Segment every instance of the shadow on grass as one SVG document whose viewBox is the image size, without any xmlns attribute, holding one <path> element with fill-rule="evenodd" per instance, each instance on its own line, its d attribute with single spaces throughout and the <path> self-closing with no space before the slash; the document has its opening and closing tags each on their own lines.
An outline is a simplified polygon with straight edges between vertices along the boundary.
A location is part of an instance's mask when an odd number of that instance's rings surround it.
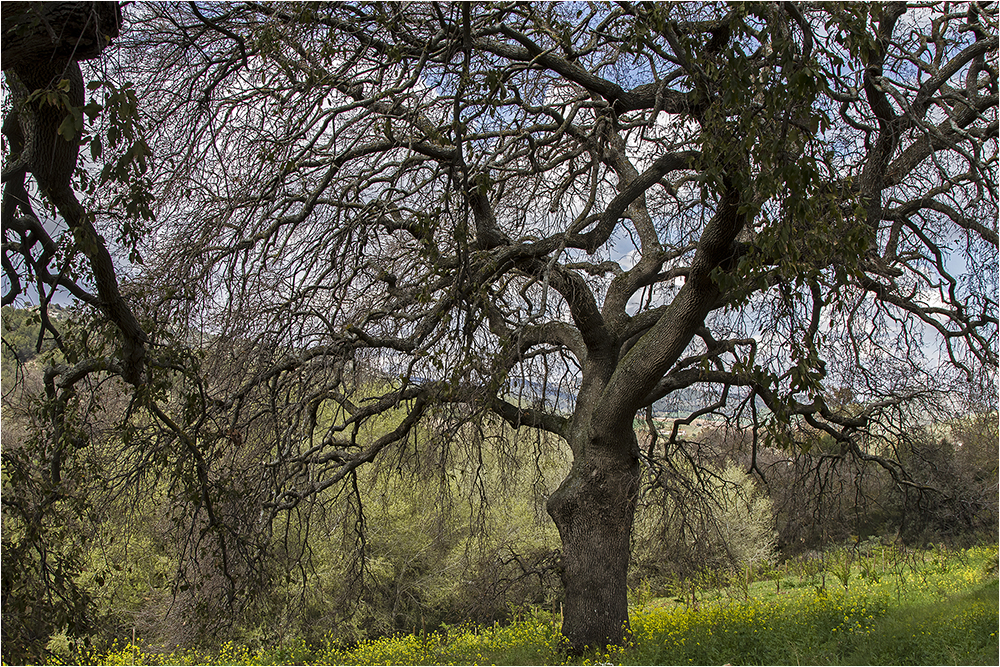
<svg viewBox="0 0 1000 667">
<path fill-rule="evenodd" d="M 852 636 L 844 645 L 840 660 L 844 664 L 931 664 L 1000 665 L 998 645 L 998 581 L 994 581 L 979 585 L 972 590 L 946 597 L 939 602 L 905 606 L 877 620 L 872 626 L 868 634 Z"/>
</svg>

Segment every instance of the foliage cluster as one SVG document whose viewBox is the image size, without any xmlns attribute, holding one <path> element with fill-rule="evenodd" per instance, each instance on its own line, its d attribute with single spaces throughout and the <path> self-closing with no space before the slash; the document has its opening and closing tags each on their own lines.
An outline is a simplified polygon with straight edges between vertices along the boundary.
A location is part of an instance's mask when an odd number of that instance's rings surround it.
<svg viewBox="0 0 1000 667">
<path fill-rule="evenodd" d="M 849 542 L 859 544 L 872 537 L 886 538 L 913 546 L 945 541 L 966 545 L 978 539 L 996 540 L 998 518 L 998 413 L 984 408 L 945 422 L 889 433 L 865 441 L 869 453 L 893 456 L 900 461 L 907 478 L 883 467 L 867 465 L 865 460 L 843 455 L 839 445 L 812 430 L 797 432 L 790 448 L 751 447 L 748 429 L 726 426 L 707 433 L 697 450 L 700 459 L 707 462 L 730 461 L 745 470 L 754 470 L 773 505 L 778 533 L 776 545 L 784 557 L 823 549 L 827 544 Z"/>
<path fill-rule="evenodd" d="M 37 309 L 4 306 L 0 318 L 2 325 L 2 344 L 0 344 L 0 360 L 2 360 L 2 382 L 6 392 L 18 384 L 24 377 L 24 364 L 36 358 L 40 353 L 47 352 L 53 348 L 51 339 L 39 339 L 39 329 L 40 315 Z M 53 305 L 48 315 L 56 319 L 65 319 L 67 314 L 63 308 Z"/>
</svg>

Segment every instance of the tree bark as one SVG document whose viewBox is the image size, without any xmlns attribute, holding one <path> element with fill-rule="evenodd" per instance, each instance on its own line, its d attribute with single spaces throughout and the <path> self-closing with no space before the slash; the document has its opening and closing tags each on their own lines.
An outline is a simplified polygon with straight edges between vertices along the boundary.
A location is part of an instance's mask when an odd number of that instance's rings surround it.
<svg viewBox="0 0 1000 667">
<path fill-rule="evenodd" d="M 563 548 L 561 577 L 564 585 L 564 618 L 562 631 L 574 650 L 581 651 L 587 647 L 601 649 L 612 644 L 621 644 L 628 634 L 627 581 L 631 536 L 639 484 L 639 469 L 635 434 L 629 424 L 614 430 L 614 443 L 593 436 L 579 449 L 570 473 L 548 501 L 547 508 L 560 533 Z"/>
<path fill-rule="evenodd" d="M 2 63 L 3 69 L 37 66 L 52 61 L 81 61 L 98 57 L 112 40 L 118 36 L 123 20 L 121 6 L 118 2 L 19 2 L 7 1 L 2 4 Z"/>
<path fill-rule="evenodd" d="M 77 166 L 79 141 L 67 139 L 57 131 L 69 110 L 60 106 L 27 104 L 27 97 L 32 91 L 49 89 L 65 78 L 70 84 L 67 95 L 69 105 L 79 110 L 85 104 L 85 91 L 79 61 L 97 57 L 118 33 L 123 22 L 119 3 L 101 2 L 5 2 L 2 9 L 3 67 L 14 104 L 4 120 L 3 131 L 13 150 L 19 148 L 20 155 L 4 167 L 2 179 L 4 184 L 3 223 L 8 226 L 17 206 L 33 217 L 24 181 L 30 171 L 42 192 L 60 213 L 89 260 L 102 309 L 123 335 L 123 378 L 134 386 L 143 383 L 147 336 L 121 293 L 113 260 L 105 242 L 95 228 L 73 190 L 71 180 Z M 15 294 L 5 296 L 5 301 L 13 302 Z"/>
</svg>

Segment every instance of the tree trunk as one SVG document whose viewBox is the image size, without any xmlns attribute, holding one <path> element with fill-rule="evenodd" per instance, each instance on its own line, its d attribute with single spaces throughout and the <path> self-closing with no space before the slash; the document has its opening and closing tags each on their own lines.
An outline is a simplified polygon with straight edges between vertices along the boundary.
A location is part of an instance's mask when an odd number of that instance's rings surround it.
<svg viewBox="0 0 1000 667">
<path fill-rule="evenodd" d="M 60 60 L 84 61 L 97 57 L 119 33 L 124 20 L 119 2 L 7 2 L 2 3 L 2 69 L 32 67 Z"/>
<path fill-rule="evenodd" d="M 575 650 L 580 651 L 587 647 L 601 649 L 610 644 L 621 644 L 628 632 L 627 591 L 627 576 L 630 554 L 630 540 L 636 505 L 639 475 L 634 432 L 630 428 L 620 434 L 615 447 L 600 446 L 594 439 L 579 451 L 569 474 L 549 500 L 547 508 L 559 531 L 562 543 L 562 578 L 564 586 L 563 633 Z"/>
</svg>

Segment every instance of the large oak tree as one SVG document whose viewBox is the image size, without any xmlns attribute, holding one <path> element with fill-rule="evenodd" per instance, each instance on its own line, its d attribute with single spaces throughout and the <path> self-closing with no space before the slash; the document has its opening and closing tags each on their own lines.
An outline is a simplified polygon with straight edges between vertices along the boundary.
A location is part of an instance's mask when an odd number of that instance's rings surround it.
<svg viewBox="0 0 1000 667">
<path fill-rule="evenodd" d="M 129 419 L 161 431 L 147 446 L 176 443 L 176 456 L 191 466 L 196 510 L 218 538 L 222 565 L 231 569 L 248 544 L 228 522 L 271 518 L 353 480 L 356 469 L 460 422 L 494 419 L 547 433 L 572 452 L 572 469 L 546 506 L 561 535 L 565 635 L 576 648 L 621 641 L 627 629 L 626 579 L 633 519 L 643 476 L 655 483 L 685 442 L 677 427 L 659 434 L 653 405 L 728 416 L 752 430 L 751 448 L 807 428 L 832 436 L 846 455 L 886 467 L 900 485 L 913 483 L 892 457 L 891 437 L 939 409 L 996 408 L 997 324 L 997 10 L 995 4 L 619 3 L 354 4 L 200 3 L 135 6 L 118 44 L 114 73 L 135 83 L 155 160 L 149 187 L 157 196 L 157 225 L 136 245 L 146 260 L 125 292 L 148 338 L 124 332 L 126 364 L 79 364 L 52 371 L 63 391 L 90 373 L 134 372 L 137 341 L 147 350 Z M 251 453 L 240 476 L 253 507 L 229 517 L 212 491 L 230 471 L 213 453 L 225 447 Z M 856 409 L 845 410 L 827 399 L 839 387 L 850 387 Z M 188 387 L 187 401 L 168 400 L 165 380 Z M 700 386 L 710 398 L 700 405 L 676 398 Z M 197 347 L 213 350 L 212 364 L 196 365 Z M 637 437 L 637 419 L 647 422 L 652 437 Z"/>
</svg>

